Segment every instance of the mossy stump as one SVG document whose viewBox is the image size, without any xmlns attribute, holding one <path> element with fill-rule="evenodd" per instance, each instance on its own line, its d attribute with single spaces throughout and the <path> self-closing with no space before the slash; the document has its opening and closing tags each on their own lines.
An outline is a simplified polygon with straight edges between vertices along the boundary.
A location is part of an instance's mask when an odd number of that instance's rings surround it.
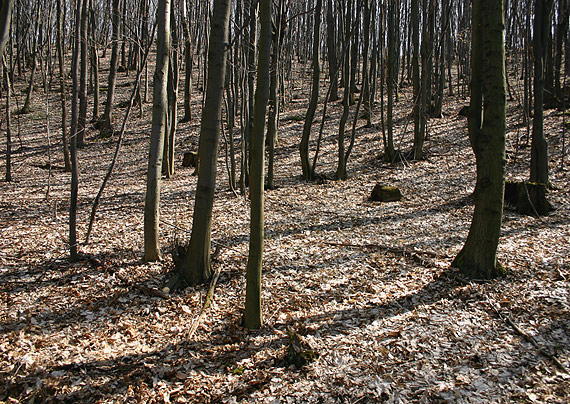
<svg viewBox="0 0 570 404">
<path fill-rule="evenodd" d="M 369 199 L 370 201 L 387 202 L 399 201 L 402 199 L 402 195 L 400 191 L 397 187 L 393 186 L 387 186 L 380 184 L 376 184 L 373 190 Z"/>
<path fill-rule="evenodd" d="M 505 194 L 504 199 L 505 203 L 515 206 L 518 213 L 520 214 L 534 216 L 546 216 L 555 209 L 546 198 L 547 189 L 545 184 L 528 182 L 506 181 L 505 184 Z"/>
</svg>

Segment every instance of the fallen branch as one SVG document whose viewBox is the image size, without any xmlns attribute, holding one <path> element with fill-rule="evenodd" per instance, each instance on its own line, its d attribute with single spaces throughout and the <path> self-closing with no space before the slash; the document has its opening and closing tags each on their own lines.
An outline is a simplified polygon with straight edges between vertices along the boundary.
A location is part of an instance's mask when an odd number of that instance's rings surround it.
<svg viewBox="0 0 570 404">
<path fill-rule="evenodd" d="M 373 249 L 377 249 L 384 250 L 388 252 L 393 254 L 411 258 L 422 265 L 424 265 L 425 261 L 420 255 L 428 256 L 432 258 L 444 259 L 451 258 L 448 256 L 443 254 L 439 254 L 431 251 L 415 250 L 408 250 L 404 248 L 400 248 L 377 244 L 360 244 L 346 243 L 328 242 L 324 242 L 324 244 L 334 246 L 356 248 Z"/>
<path fill-rule="evenodd" d="M 532 344 L 539 352 L 542 355 L 546 357 L 552 361 L 558 368 L 567 373 L 569 372 L 566 368 L 555 355 L 552 354 L 547 351 L 538 343 L 534 337 L 526 332 L 516 324 L 510 315 L 504 315 L 499 309 L 502 307 L 498 304 L 493 304 L 487 297 L 487 302 L 492 308 L 499 318 L 509 325 L 522 337 L 528 342 Z M 498 308 L 495 306 L 499 306 Z"/>
<path fill-rule="evenodd" d="M 194 321 L 187 335 L 187 339 L 191 339 L 196 331 L 199 325 L 205 316 L 208 308 L 209 308 L 213 300 L 214 290 L 220 274 L 219 266 L 215 266 L 218 267 L 215 269 L 211 279 L 209 288 L 203 305 L 199 315 Z"/>
</svg>

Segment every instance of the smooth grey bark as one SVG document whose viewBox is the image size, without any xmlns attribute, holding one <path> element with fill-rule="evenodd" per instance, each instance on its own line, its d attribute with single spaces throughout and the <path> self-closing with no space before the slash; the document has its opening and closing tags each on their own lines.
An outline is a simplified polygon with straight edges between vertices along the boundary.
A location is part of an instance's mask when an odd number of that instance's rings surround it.
<svg viewBox="0 0 570 404">
<path fill-rule="evenodd" d="M 211 275 L 210 255 L 211 245 L 211 225 L 216 176 L 219 137 L 221 129 L 221 114 L 226 71 L 226 50 L 229 28 L 230 0 L 215 0 L 211 25 L 208 51 L 208 73 L 205 103 L 202 115 L 199 148 L 200 163 L 198 170 L 198 179 L 195 200 L 191 238 L 185 253 L 179 263 L 179 269 L 184 280 L 191 285 L 205 282 Z"/>
<path fill-rule="evenodd" d="M 473 0 L 471 79 L 471 97 L 468 121 L 470 141 L 476 158 L 477 180 L 474 194 L 475 208 L 471 225 L 465 245 L 451 264 L 470 277 L 480 279 L 489 279 L 505 274 L 505 269 L 497 261 L 497 249 L 499 240 L 503 207 L 505 165 L 506 95 L 503 2 L 498 0 Z"/>
<path fill-rule="evenodd" d="M 272 0 L 260 0 L 260 16 L 261 28 L 260 32 L 257 77 L 257 86 L 255 94 L 254 115 L 251 155 L 250 187 L 251 213 L 249 250 L 246 274 L 246 298 L 244 316 L 244 326 L 249 329 L 259 329 L 263 323 L 261 293 L 262 287 L 261 282 L 263 254 L 264 226 L 264 182 L 265 126 L 266 108 L 269 94 L 270 74 L 270 59 L 272 28 L 271 16 Z"/>
<path fill-rule="evenodd" d="M 167 124 L 168 99 L 167 88 L 169 64 L 170 42 L 170 0 L 158 0 L 157 21 L 158 25 L 156 67 L 154 75 L 153 102 L 152 123 L 148 165 L 144 217 L 144 261 L 155 261 L 161 259 L 159 232 L 161 174 L 164 143 L 168 125 Z"/>
</svg>

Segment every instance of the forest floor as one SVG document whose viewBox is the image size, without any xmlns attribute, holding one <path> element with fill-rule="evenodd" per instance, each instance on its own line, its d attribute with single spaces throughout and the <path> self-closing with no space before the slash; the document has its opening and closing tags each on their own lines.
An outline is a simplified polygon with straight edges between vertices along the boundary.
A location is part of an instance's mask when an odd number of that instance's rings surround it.
<svg viewBox="0 0 570 404">
<path fill-rule="evenodd" d="M 546 218 L 524 217 L 507 208 L 505 212 L 498 256 L 509 272 L 507 277 L 489 282 L 470 282 L 449 266 L 466 239 L 473 211 L 474 157 L 468 140 L 466 119 L 457 113 L 469 100 L 455 96 L 445 99 L 442 119 L 430 119 L 425 161 L 387 164 L 380 158 L 383 148 L 378 105 L 372 128 L 359 121 L 346 181 L 332 181 L 336 166 L 336 138 L 341 107 L 337 102 L 331 106 L 317 170 L 323 179 L 310 183 L 301 181 L 298 147 L 309 91 L 307 85 L 289 88 L 281 117 L 276 159 L 276 189 L 266 191 L 266 233 L 263 272 L 263 328 L 251 332 L 240 326 L 244 301 L 249 225 L 249 199 L 229 192 L 223 140 L 221 144 L 212 234 L 220 274 L 212 304 L 193 336 L 188 333 L 201 311 L 208 286 L 192 287 L 166 295 L 160 291 L 172 275 L 172 245 L 189 240 L 196 180 L 192 169 L 181 167 L 182 153 L 198 145 L 200 92 L 195 91 L 194 121 L 179 124 L 175 177 L 163 181 L 161 208 L 161 239 L 165 259 L 157 264 L 142 262 L 144 200 L 151 103 L 133 111 L 116 169 L 103 195 L 90 243 L 79 247 L 84 258 L 75 264 L 68 261 L 68 216 L 70 175 L 62 170 L 58 94 L 52 92 L 47 110 L 43 91 L 37 90 L 30 115 L 13 115 L 14 149 L 13 183 L 0 181 L 0 402 L 182 403 L 186 402 L 337 403 L 567 403 L 570 399 L 570 226 L 569 159 L 560 170 L 563 121 L 558 110 L 545 111 L 545 129 L 550 149 L 550 174 L 554 188 L 547 197 L 557 209 Z M 114 152 L 116 138 L 100 140 L 90 129 L 87 146 L 79 151 L 80 179 L 78 221 L 79 237 L 83 240 L 92 203 Z M 520 109 L 512 102 L 508 107 L 507 178 L 523 180 L 529 176 L 529 150 L 526 126 L 520 125 Z M 409 151 L 413 130 L 410 89 L 404 87 L 395 112 L 396 148 Z M 285 363 L 289 327 L 295 330 L 315 352 L 314 360 L 300 368 Z M 400 202 L 380 203 L 367 201 L 376 183 L 399 186 L 404 196 Z M 132 76 L 120 76 L 126 92 Z M 47 170 L 49 125 L 51 170 Z M 298 74 L 308 84 L 308 70 Z M 116 118 L 119 123 L 124 109 L 119 109 Z"/>
</svg>

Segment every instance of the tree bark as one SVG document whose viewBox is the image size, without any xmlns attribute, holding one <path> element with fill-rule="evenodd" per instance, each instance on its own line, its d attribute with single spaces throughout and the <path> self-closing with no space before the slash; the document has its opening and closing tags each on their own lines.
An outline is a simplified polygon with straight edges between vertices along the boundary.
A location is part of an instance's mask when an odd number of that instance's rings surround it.
<svg viewBox="0 0 570 404">
<path fill-rule="evenodd" d="M 530 181 L 547 185 L 549 185 L 548 146 L 544 133 L 543 126 L 544 82 L 544 62 L 550 26 L 551 15 L 553 0 L 536 0 L 535 4 L 534 35 L 533 45 L 534 59 L 534 111 L 532 132 L 531 151 Z"/>
<path fill-rule="evenodd" d="M 263 323 L 261 301 L 261 283 L 263 252 L 264 226 L 264 171 L 265 137 L 264 139 L 266 108 L 269 94 L 270 74 L 270 59 L 272 28 L 271 14 L 272 0 L 260 0 L 260 13 L 261 29 L 260 34 L 257 79 L 257 86 L 255 95 L 254 116 L 254 129 L 252 135 L 252 153 L 250 183 L 251 214 L 249 251 L 246 275 L 246 297 L 244 317 L 244 324 L 247 329 L 259 329 Z M 323 1 L 317 0 L 318 3 Z"/>
<path fill-rule="evenodd" d="M 497 261 L 497 249 L 499 240 L 503 207 L 505 160 L 506 103 L 504 32 L 503 2 L 495 0 L 473 0 L 472 39 L 472 68 L 470 109 L 468 121 L 470 141 L 476 158 L 477 180 L 474 196 L 475 200 L 475 210 L 467 239 L 463 248 L 455 258 L 452 265 L 459 268 L 463 273 L 472 278 L 489 279 L 504 274 L 505 270 Z"/>
<path fill-rule="evenodd" d="M 222 100 L 225 81 L 226 67 L 226 50 L 229 28 L 230 0 L 215 0 L 209 40 L 208 67 L 208 74 L 205 103 L 202 114 L 199 150 L 200 160 L 193 218 L 192 234 L 189 245 L 179 264 L 179 268 L 184 279 L 187 283 L 192 285 L 205 282 L 211 275 L 210 255 L 211 243 L 211 227 L 214 193 L 215 189 L 219 136 L 221 128 L 221 120 Z"/>
<path fill-rule="evenodd" d="M 320 47 L 320 34 L 321 20 L 322 0 L 316 0 L 316 4 L 314 16 L 313 44 L 312 59 L 313 67 L 311 97 L 305 119 L 302 136 L 299 148 L 300 152 L 303 179 L 307 180 L 311 180 L 312 170 L 309 154 L 309 144 L 312 126 L 319 97 L 320 77 L 320 63 L 319 59 Z"/>
<path fill-rule="evenodd" d="M 149 261 L 155 261 L 161 259 L 159 234 L 160 198 L 162 164 L 164 143 L 167 130 L 168 97 L 167 90 L 170 44 L 170 0 L 159 0 L 158 4 L 157 19 L 158 26 L 156 68 L 154 78 L 152 124 L 147 175 L 147 184 L 144 215 L 144 260 Z"/>
</svg>

